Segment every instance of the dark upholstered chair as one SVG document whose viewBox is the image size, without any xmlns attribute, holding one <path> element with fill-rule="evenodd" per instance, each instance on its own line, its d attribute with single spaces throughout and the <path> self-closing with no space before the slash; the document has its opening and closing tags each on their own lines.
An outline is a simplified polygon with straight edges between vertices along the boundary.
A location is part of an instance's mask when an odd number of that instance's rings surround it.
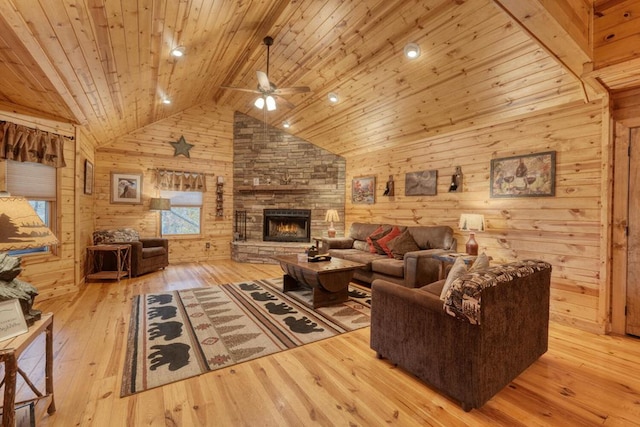
<svg viewBox="0 0 640 427">
<path fill-rule="evenodd" d="M 465 411 L 480 407 L 547 351 L 551 266 L 544 262 L 532 260 L 492 267 L 462 276 L 454 281 L 443 302 L 440 298 L 444 280 L 419 288 L 410 289 L 384 280 L 375 280 L 372 285 L 371 338 L 370 344 L 380 357 L 384 357 L 413 374 L 450 397 L 460 402 Z"/>
<path fill-rule="evenodd" d="M 169 257 L 168 240 L 165 238 L 140 238 L 136 230 L 128 228 L 113 230 L 101 230 L 93 233 L 93 238 L 94 244 L 112 244 L 125 243 L 131 245 L 131 275 L 134 277 L 159 269 L 164 268 L 169 265 Z M 107 256 L 104 261 L 104 270 L 115 270 L 115 259 L 109 259 Z"/>
</svg>

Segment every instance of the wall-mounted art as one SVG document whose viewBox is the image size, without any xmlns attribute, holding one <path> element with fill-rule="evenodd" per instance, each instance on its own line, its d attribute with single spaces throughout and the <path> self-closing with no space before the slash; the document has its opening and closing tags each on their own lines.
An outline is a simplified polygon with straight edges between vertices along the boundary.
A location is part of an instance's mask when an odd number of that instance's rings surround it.
<svg viewBox="0 0 640 427">
<path fill-rule="evenodd" d="M 144 176 L 140 173 L 131 173 L 111 172 L 111 203 L 140 204 L 142 203 L 142 178 Z"/>
<path fill-rule="evenodd" d="M 93 193 L 94 171 L 94 166 L 89 160 L 85 160 L 85 164 L 84 185 L 84 194 L 90 195 Z"/>
<path fill-rule="evenodd" d="M 354 178 L 352 181 L 352 203 L 357 204 L 371 204 L 375 203 L 375 179 L 374 175 L 369 177 L 364 177 Z"/>
<path fill-rule="evenodd" d="M 427 171 L 411 172 L 405 174 L 405 196 L 435 195 L 437 194 L 437 170 L 425 170 Z"/>
<path fill-rule="evenodd" d="M 519 197 L 546 197 L 555 195 L 555 167 L 556 151 L 538 153 L 491 160 L 490 186 L 492 198 Z"/>
</svg>

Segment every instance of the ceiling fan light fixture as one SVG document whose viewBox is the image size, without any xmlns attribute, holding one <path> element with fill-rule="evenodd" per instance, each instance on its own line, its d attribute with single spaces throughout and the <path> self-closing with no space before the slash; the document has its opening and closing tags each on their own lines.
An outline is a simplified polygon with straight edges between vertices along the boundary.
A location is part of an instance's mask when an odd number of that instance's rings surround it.
<svg viewBox="0 0 640 427">
<path fill-rule="evenodd" d="M 262 97 L 260 97 L 255 100 L 254 105 L 256 107 L 259 109 L 263 109 L 265 105 L 265 99 Z"/>
<path fill-rule="evenodd" d="M 268 111 L 272 111 L 276 110 L 276 103 L 274 98 L 270 95 L 269 94 L 266 98 L 266 103 L 267 109 Z"/>
<path fill-rule="evenodd" d="M 407 58 L 411 60 L 414 59 L 418 58 L 420 56 L 421 52 L 419 45 L 415 43 L 408 43 L 404 48 L 404 53 Z"/>
<path fill-rule="evenodd" d="M 171 50 L 171 55 L 177 58 L 184 56 L 185 52 L 185 47 L 183 46 L 177 46 Z"/>
<path fill-rule="evenodd" d="M 339 98 L 337 94 L 333 92 L 330 92 L 328 95 L 328 99 L 330 103 L 335 104 L 339 102 Z"/>
</svg>

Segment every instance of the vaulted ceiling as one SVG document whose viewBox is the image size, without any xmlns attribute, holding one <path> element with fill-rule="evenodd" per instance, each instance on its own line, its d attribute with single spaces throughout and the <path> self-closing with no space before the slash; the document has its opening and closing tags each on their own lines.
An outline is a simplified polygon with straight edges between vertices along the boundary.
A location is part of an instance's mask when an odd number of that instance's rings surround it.
<svg viewBox="0 0 640 427">
<path fill-rule="evenodd" d="M 292 124 L 290 132 L 340 155 L 387 148 L 459 127 L 513 117 L 566 103 L 583 102 L 591 95 L 571 68 L 558 59 L 498 1 L 487 0 L 97 0 L 0 0 L 0 108 L 85 125 L 100 146 L 125 134 L 200 103 L 216 102 L 279 126 L 286 120 Z M 269 34 L 274 38 L 268 77 L 280 87 L 309 85 L 310 93 L 289 95 L 274 112 L 265 113 L 253 107 L 254 95 L 220 88 L 226 86 L 257 88 L 256 70 L 266 71 L 266 50 L 262 39 Z M 416 60 L 406 60 L 402 51 L 408 42 L 419 43 L 423 54 Z M 171 47 L 185 46 L 185 57 L 175 58 L 170 55 Z M 329 92 L 338 93 L 341 102 L 333 106 L 326 100 Z M 163 97 L 171 98 L 171 105 L 162 104 Z"/>
</svg>

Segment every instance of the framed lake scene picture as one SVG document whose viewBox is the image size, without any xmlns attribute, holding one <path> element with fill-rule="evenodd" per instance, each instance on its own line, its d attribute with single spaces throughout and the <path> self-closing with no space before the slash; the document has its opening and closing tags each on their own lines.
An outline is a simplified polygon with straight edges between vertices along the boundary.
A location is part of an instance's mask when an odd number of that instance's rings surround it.
<svg viewBox="0 0 640 427">
<path fill-rule="evenodd" d="M 555 171 L 556 151 L 494 159 L 491 160 L 490 185 L 492 198 L 523 197 L 547 197 L 555 195 Z"/>
</svg>

